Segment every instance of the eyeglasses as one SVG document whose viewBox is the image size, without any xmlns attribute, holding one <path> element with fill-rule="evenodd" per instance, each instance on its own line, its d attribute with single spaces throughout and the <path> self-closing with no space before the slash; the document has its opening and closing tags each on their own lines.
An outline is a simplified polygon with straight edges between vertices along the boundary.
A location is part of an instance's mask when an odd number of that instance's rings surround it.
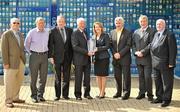
<svg viewBox="0 0 180 112">
<path fill-rule="evenodd" d="M 21 23 L 17 22 L 13 22 L 13 24 L 18 24 L 19 25 Z"/>
</svg>

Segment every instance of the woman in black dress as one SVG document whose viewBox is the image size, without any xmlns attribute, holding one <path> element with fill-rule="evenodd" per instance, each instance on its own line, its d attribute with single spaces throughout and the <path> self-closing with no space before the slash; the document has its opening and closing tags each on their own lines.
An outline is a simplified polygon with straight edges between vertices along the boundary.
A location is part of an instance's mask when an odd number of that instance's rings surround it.
<svg viewBox="0 0 180 112">
<path fill-rule="evenodd" d="M 110 56 L 108 51 L 110 42 L 108 34 L 105 34 L 104 32 L 102 23 L 98 22 L 95 22 L 93 26 L 93 30 L 94 34 L 92 38 L 92 39 L 96 40 L 95 58 L 94 66 L 94 70 L 96 77 L 97 82 L 100 92 L 98 96 L 96 97 L 100 98 L 100 99 L 105 97 L 105 92 L 106 80 L 109 73 L 109 60 Z"/>
</svg>

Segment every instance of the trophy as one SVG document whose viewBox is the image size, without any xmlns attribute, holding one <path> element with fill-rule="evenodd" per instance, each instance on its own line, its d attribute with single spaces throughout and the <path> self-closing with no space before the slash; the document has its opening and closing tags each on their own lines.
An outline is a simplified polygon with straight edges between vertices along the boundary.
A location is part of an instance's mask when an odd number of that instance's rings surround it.
<svg viewBox="0 0 180 112">
<path fill-rule="evenodd" d="M 88 52 L 94 52 L 94 51 L 96 48 L 96 40 L 95 36 L 91 36 L 93 37 L 89 39 L 88 42 Z M 93 62 L 94 64 L 95 59 L 94 61 L 94 56 L 91 56 L 91 62 Z"/>
</svg>

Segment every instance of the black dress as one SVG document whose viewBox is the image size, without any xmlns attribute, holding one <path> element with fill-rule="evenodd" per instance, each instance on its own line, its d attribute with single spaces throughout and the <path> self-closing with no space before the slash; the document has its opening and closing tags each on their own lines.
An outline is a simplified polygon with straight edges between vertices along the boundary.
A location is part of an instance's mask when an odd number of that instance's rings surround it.
<svg viewBox="0 0 180 112">
<path fill-rule="evenodd" d="M 96 40 L 96 46 L 98 50 L 95 54 L 94 70 L 95 75 L 98 76 L 108 76 L 109 72 L 109 58 L 110 56 L 108 51 L 110 42 L 108 34 L 105 34 L 103 32 L 98 40 Z"/>
</svg>

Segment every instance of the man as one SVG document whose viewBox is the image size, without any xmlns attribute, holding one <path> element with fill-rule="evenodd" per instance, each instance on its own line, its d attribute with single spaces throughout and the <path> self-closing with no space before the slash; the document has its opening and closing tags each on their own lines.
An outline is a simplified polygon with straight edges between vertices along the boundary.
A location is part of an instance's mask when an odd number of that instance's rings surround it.
<svg viewBox="0 0 180 112">
<path fill-rule="evenodd" d="M 136 57 L 136 61 L 137 67 L 139 74 L 139 93 L 136 99 L 141 100 L 139 99 L 145 98 L 145 94 L 147 91 L 148 101 L 152 101 L 153 100 L 152 83 L 152 75 L 151 77 L 152 70 L 151 59 L 150 50 L 148 49 L 146 49 L 151 42 L 153 38 L 155 31 L 156 30 L 151 29 L 148 25 L 148 17 L 144 15 L 141 15 L 139 18 L 139 20 L 140 28 L 135 31 L 133 35 L 133 52 Z"/>
<path fill-rule="evenodd" d="M 45 101 L 44 97 L 43 96 L 45 90 L 45 86 L 47 78 L 48 66 L 48 47 L 49 31 L 48 31 L 44 28 L 45 26 L 45 20 L 41 17 L 37 17 L 35 23 L 36 21 L 36 28 L 33 29 L 29 31 L 25 40 L 25 46 L 26 50 L 30 53 L 29 65 L 31 76 L 31 84 L 30 82 L 31 91 L 32 95 L 31 93 L 32 102 L 36 103 L 40 101 Z M 38 73 L 39 75 L 39 86 L 37 89 L 36 82 L 37 84 Z"/>
<path fill-rule="evenodd" d="M 56 26 L 53 30 L 52 28 L 49 38 L 49 45 L 48 43 L 49 51 L 49 55 L 50 61 L 54 66 L 55 64 L 55 72 L 56 70 L 55 77 L 55 88 L 56 98 L 54 99 L 55 101 L 60 99 L 61 93 L 61 67 L 63 70 L 63 84 L 62 91 L 63 91 L 62 95 L 64 99 L 69 99 L 69 88 L 70 74 L 71 64 L 73 52 L 71 42 L 71 35 L 73 31 L 71 28 L 68 28 L 64 26 L 66 25 L 65 18 L 62 16 L 58 16 L 57 19 L 57 28 Z"/>
<path fill-rule="evenodd" d="M 171 101 L 172 97 L 173 84 L 174 74 L 174 69 L 176 65 L 176 61 L 177 47 L 176 40 L 174 34 L 166 29 L 165 30 L 166 25 L 165 20 L 161 19 L 159 19 L 156 21 L 156 25 L 157 33 L 155 33 L 154 38 L 152 42 L 151 47 L 152 65 L 154 72 L 154 77 L 156 89 L 156 99 L 151 102 L 154 103 L 162 103 L 161 106 L 161 107 L 165 107 L 169 105 Z"/>
<path fill-rule="evenodd" d="M 114 68 L 114 72 L 115 78 L 117 85 L 117 93 L 112 97 L 115 98 L 121 97 L 122 89 L 122 74 L 123 76 L 123 93 L 122 100 L 126 100 L 128 99 L 130 95 L 131 83 L 130 71 L 131 57 L 130 49 L 131 45 L 131 32 L 124 28 L 124 19 L 121 17 L 116 17 L 115 19 L 115 23 L 116 29 L 115 29 L 110 32 L 111 46 L 111 50 L 113 57 L 113 61 L 112 63 Z"/>
<path fill-rule="evenodd" d="M 84 98 L 91 99 L 93 98 L 90 95 L 90 67 L 91 69 L 90 60 L 90 56 L 91 56 L 95 53 L 91 52 L 88 52 L 87 37 L 86 33 L 84 32 L 85 26 L 85 22 L 84 18 L 78 18 L 77 21 L 77 26 L 78 26 L 77 30 L 73 32 L 72 37 L 72 45 L 74 53 L 73 56 L 73 62 L 75 66 L 75 90 L 74 95 L 75 93 L 76 100 L 82 100 L 81 96 L 82 94 L 81 89 L 82 81 L 83 76 L 84 78 L 83 84 L 84 88 Z"/>
<path fill-rule="evenodd" d="M 2 41 L 1 46 L 2 56 L 4 71 L 4 77 L 5 93 L 6 91 L 5 98 L 5 105 L 10 108 L 14 107 L 14 104 L 12 103 L 23 103 L 26 101 L 24 100 L 19 99 L 19 94 L 20 88 L 22 84 L 24 77 L 25 61 L 24 42 L 24 38 L 22 34 L 19 30 L 20 26 L 20 20 L 17 18 L 12 18 L 10 21 L 10 29 L 3 33 L 1 43 Z"/>
</svg>

